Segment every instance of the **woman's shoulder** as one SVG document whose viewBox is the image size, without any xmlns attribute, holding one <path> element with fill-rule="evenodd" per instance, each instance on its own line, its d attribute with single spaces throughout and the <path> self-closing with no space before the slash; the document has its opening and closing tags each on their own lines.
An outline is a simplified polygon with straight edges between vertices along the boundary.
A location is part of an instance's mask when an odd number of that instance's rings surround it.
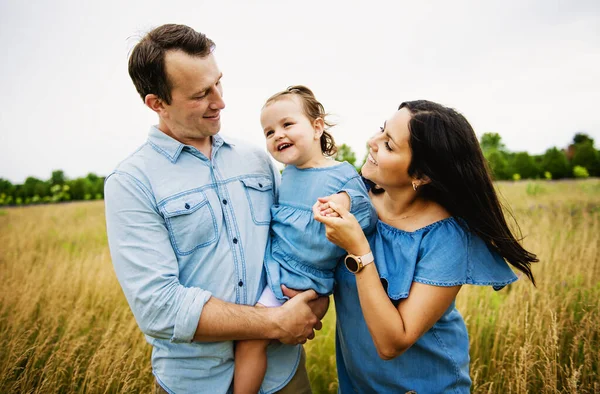
<svg viewBox="0 0 600 394">
<path fill-rule="evenodd" d="M 422 234 L 421 248 L 423 252 L 433 248 L 437 248 L 444 244 L 446 249 L 457 249 L 458 253 L 468 247 L 468 242 L 470 234 L 465 223 L 460 219 L 451 216 L 434 222 L 415 231 Z"/>
<path fill-rule="evenodd" d="M 421 276 L 414 280 L 422 279 L 426 276 L 436 277 L 442 285 L 461 285 L 465 284 L 478 285 L 492 285 L 496 291 L 515 281 L 517 277 L 504 259 L 492 246 L 488 244 L 479 236 L 469 229 L 468 225 L 464 220 L 457 218 L 452 218 L 438 227 L 423 238 L 421 254 L 421 259 L 417 264 L 421 266 L 419 271 Z M 424 283 L 429 283 L 424 280 L 419 280 Z M 436 284 L 433 280 L 431 284 Z"/>
<path fill-rule="evenodd" d="M 469 230 L 465 222 L 458 218 L 448 217 L 413 231 L 403 231 L 380 222 L 378 228 L 379 245 L 375 242 L 375 248 L 383 257 L 377 266 L 382 276 L 388 283 L 388 295 L 394 299 L 407 297 L 412 281 L 437 286 L 454 286 L 467 284 L 478 285 L 490 285 L 498 290 L 510 283 L 514 282 L 517 278 L 504 259 L 480 238 Z"/>
<path fill-rule="evenodd" d="M 451 240 L 463 240 L 466 235 L 465 230 L 457 218 L 451 216 L 441 218 L 432 222 L 413 229 L 410 225 L 403 229 L 392 225 L 381 220 L 379 221 L 378 230 L 387 238 L 391 239 L 405 237 L 411 237 L 412 239 L 427 240 L 423 246 L 428 246 L 428 244 L 435 244 L 438 239 Z"/>
</svg>

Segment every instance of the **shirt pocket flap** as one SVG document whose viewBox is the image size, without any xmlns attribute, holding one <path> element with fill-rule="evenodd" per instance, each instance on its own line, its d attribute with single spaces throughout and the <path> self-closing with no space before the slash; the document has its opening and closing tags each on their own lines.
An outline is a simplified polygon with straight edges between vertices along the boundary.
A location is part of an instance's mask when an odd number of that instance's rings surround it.
<svg viewBox="0 0 600 394">
<path fill-rule="evenodd" d="M 165 203 L 162 210 L 166 219 L 167 218 L 192 213 L 208 202 L 207 197 L 201 192 L 194 193 L 188 194 L 174 198 Z"/>
<path fill-rule="evenodd" d="M 253 189 L 260 191 L 265 191 L 273 189 L 273 184 L 272 180 L 266 177 L 254 177 L 252 178 L 246 178 L 241 180 L 245 187 Z"/>
</svg>

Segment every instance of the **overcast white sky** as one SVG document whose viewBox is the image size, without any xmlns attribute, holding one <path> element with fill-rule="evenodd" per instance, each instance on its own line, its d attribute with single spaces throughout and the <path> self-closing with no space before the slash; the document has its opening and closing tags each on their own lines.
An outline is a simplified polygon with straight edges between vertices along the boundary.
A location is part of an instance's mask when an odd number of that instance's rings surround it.
<svg viewBox="0 0 600 394">
<path fill-rule="evenodd" d="M 424 98 L 454 107 L 463 112 L 478 133 L 499 132 L 510 151 L 526 151 L 537 154 L 552 146 L 565 147 L 577 131 L 587 131 L 600 145 L 600 0 L 544 1 L 342 1 L 151 1 L 36 1 L 0 0 L 0 176 L 20 184 L 28 175 L 48 180 L 52 170 L 62 169 L 70 179 L 93 172 L 106 176 L 116 164 L 145 141 L 149 126 L 156 123 L 155 115 L 144 106 L 127 74 L 128 53 L 140 36 L 151 28 L 166 23 L 184 23 L 208 35 L 217 43 L 216 57 L 223 74 L 226 108 L 222 115 L 222 132 L 263 147 L 259 116 L 264 99 L 292 84 L 306 84 L 340 124 L 331 130 L 338 143 L 348 143 L 362 159 L 366 140 L 403 101 Z"/>
</svg>

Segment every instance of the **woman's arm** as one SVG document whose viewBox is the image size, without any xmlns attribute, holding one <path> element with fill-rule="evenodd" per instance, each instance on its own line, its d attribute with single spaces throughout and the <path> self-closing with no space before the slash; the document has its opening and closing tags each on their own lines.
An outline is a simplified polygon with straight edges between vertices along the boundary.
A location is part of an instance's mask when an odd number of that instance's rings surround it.
<svg viewBox="0 0 600 394">
<path fill-rule="evenodd" d="M 394 358 L 401 354 L 411 346 L 440 319 L 455 298 L 461 286 L 447 287 L 434 286 L 413 282 L 407 299 L 402 300 L 396 308 L 389 299 L 381 283 L 375 264 L 369 264 L 360 272 L 356 274 L 356 280 L 360 303 L 364 317 L 379 355 L 382 359 L 389 360 Z"/>
<path fill-rule="evenodd" d="M 403 353 L 439 320 L 455 298 L 461 286 L 447 287 L 434 286 L 413 282 L 408 298 L 400 302 L 397 308 L 391 302 L 381 283 L 375 264 L 369 264 L 360 272 L 356 274 L 356 280 L 360 303 L 364 317 L 379 355 L 383 359 L 389 360 Z M 327 205 L 338 213 L 340 217 L 321 216 L 321 209 L 325 207 L 319 203 L 315 204 L 313 211 L 316 220 L 325 224 L 327 239 L 354 255 L 363 255 L 370 252 L 370 247 L 367 240 L 354 216 L 342 207 L 330 201 Z"/>
</svg>

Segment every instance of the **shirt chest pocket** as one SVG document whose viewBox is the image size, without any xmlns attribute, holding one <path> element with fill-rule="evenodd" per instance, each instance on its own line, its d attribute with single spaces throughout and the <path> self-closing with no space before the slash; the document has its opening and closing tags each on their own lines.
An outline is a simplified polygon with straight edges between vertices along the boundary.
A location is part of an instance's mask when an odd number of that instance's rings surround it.
<svg viewBox="0 0 600 394">
<path fill-rule="evenodd" d="M 252 218 L 254 223 L 258 225 L 269 225 L 271 218 L 270 210 L 273 203 L 273 183 L 271 179 L 267 177 L 254 177 L 241 180 L 247 199 L 251 213 Z"/>
<path fill-rule="evenodd" d="M 218 230 L 214 212 L 206 196 L 203 192 L 199 191 L 168 199 L 160 209 L 163 214 L 175 252 L 179 255 L 186 255 L 191 253 L 198 249 L 209 245 L 216 242 Z"/>
</svg>

